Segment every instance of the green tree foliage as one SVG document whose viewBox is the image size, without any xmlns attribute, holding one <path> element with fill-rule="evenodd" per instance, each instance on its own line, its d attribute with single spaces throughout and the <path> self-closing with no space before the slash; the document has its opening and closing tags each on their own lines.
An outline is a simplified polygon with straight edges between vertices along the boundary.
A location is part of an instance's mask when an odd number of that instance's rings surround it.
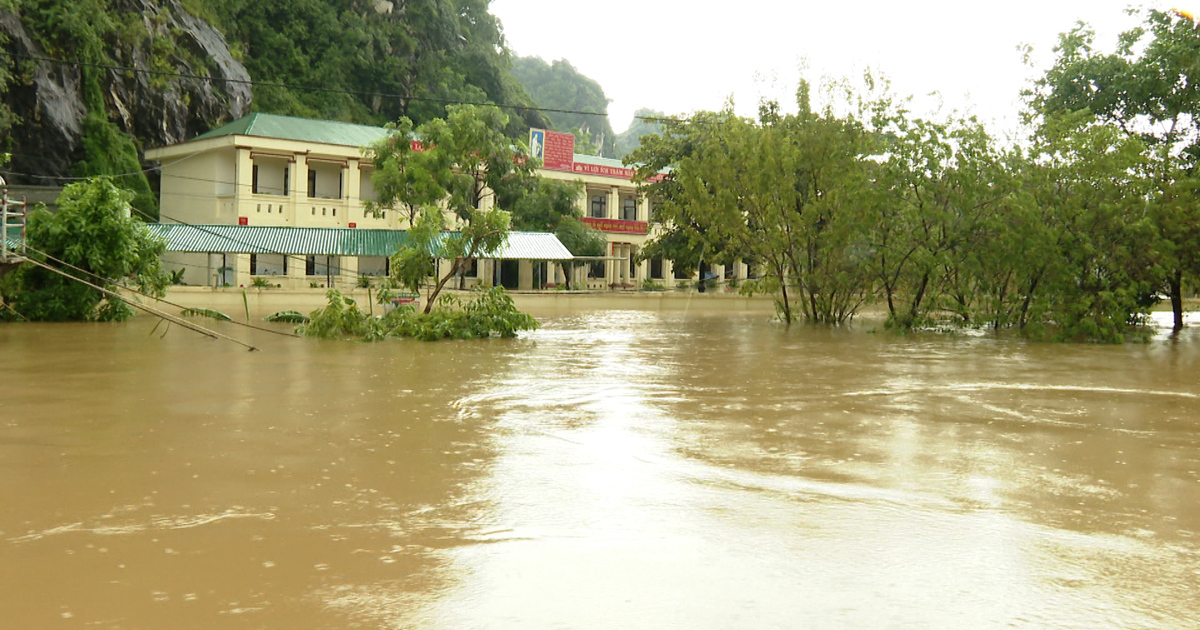
<svg viewBox="0 0 1200 630">
<path fill-rule="evenodd" d="M 500 201 L 517 203 L 522 192 L 534 188 L 533 163 L 526 159 L 524 148 L 503 136 L 509 119 L 499 108 L 460 105 L 448 107 L 448 118 L 432 120 L 416 128 L 411 137 L 403 132 L 412 128 L 410 120 L 400 120 L 392 134 L 370 149 L 377 167 L 371 178 L 379 194 L 373 208 L 381 212 L 403 207 L 414 217 L 408 239 L 393 258 L 393 278 L 399 285 L 414 288 L 422 286 L 433 266 L 430 256 L 452 260 L 450 270 L 435 283 L 426 304 L 427 314 L 448 281 L 463 271 L 470 260 L 501 248 L 511 227 L 511 213 L 501 209 Z M 457 218 L 458 234 L 443 235 L 447 225 L 441 203 Z M 493 195 L 496 201 L 491 209 L 484 208 L 487 195 Z M 412 148 L 412 137 L 420 138 L 419 151 Z M 427 173 L 415 173 L 419 169 L 428 169 Z"/>
<path fill-rule="evenodd" d="M 14 60 L 10 58 L 0 58 L 0 92 L 6 91 L 7 87 L 13 79 Z M 6 131 L 10 128 L 19 120 L 15 113 L 4 103 L 0 101 L 0 137 L 4 137 Z M 16 7 L 15 0 L 0 0 L 0 11 L 14 11 Z M 7 38 L 0 33 L 0 50 L 7 45 Z M 0 144 L 0 151 L 8 147 Z"/>
<path fill-rule="evenodd" d="M 323 88 L 322 92 L 289 87 L 255 86 L 253 108 L 258 111 L 371 124 L 408 118 L 419 124 L 447 116 L 446 103 L 491 103 L 519 106 L 505 131 L 514 138 L 525 134 L 529 126 L 545 126 L 545 119 L 528 108 L 534 104 L 509 71 L 512 63 L 497 19 L 488 11 L 488 0 L 415 0 L 353 3 L 342 0 L 192 0 L 188 6 L 218 24 L 256 81 Z"/>
<path fill-rule="evenodd" d="M 307 322 L 297 328 L 299 334 L 329 339 L 352 339 L 375 341 L 393 337 L 405 337 L 428 341 L 447 339 L 481 339 L 496 336 L 504 338 L 515 337 L 519 331 L 536 329 L 538 324 L 532 317 L 517 310 L 512 300 L 500 286 L 475 291 L 471 297 L 464 299 L 449 295 L 439 298 L 436 308 L 418 314 L 410 307 L 398 307 L 381 316 L 372 316 L 359 309 L 355 301 L 335 291 L 328 291 L 328 305 L 312 312 Z"/>
<path fill-rule="evenodd" d="M 938 122 L 894 114 L 883 120 L 882 151 L 875 172 L 869 222 L 873 272 L 887 306 L 890 325 L 906 328 L 928 324 L 932 313 L 943 309 L 957 313 L 967 322 L 970 318 L 970 298 L 980 289 L 976 286 L 961 287 L 956 284 L 957 279 L 974 279 L 975 268 L 968 274 L 964 265 L 987 244 L 981 224 L 997 210 L 1013 189 L 989 136 L 976 121 L 952 119 Z"/>
<path fill-rule="evenodd" d="M 1056 125 L 1056 119 L 1084 110 L 1093 118 L 1085 124 L 1108 125 L 1144 144 L 1145 179 L 1154 184 L 1147 193 L 1152 202 L 1147 210 L 1160 239 L 1152 247 L 1152 261 L 1159 267 L 1161 287 L 1171 298 L 1176 331 L 1183 326 L 1182 289 L 1184 278 L 1197 278 L 1200 272 L 1200 233 L 1193 227 L 1200 224 L 1200 197 L 1196 193 L 1200 177 L 1200 83 L 1197 79 L 1200 54 L 1200 36 L 1192 22 L 1158 10 L 1146 10 L 1144 25 L 1121 34 L 1116 50 L 1107 54 L 1094 48 L 1094 32 L 1083 24 L 1060 36 L 1056 62 L 1029 93 L 1030 101 L 1042 124 Z"/>
<path fill-rule="evenodd" d="M 548 63 L 538 57 L 519 57 L 513 60 L 512 74 L 540 107 L 567 111 L 550 111 L 545 114 L 554 129 L 575 133 L 577 137 L 576 152 L 611 157 L 616 155 L 615 143 L 616 138 L 607 115 L 609 101 L 600 85 L 594 80 L 583 75 L 566 60 L 558 60 Z M 595 112 L 600 115 L 580 113 L 574 112 Z"/>
<path fill-rule="evenodd" d="M 690 121 L 667 121 L 663 134 L 644 137 L 641 147 L 625 159 L 641 163 L 637 172 L 642 181 L 666 168 L 672 168 L 671 177 L 645 187 L 650 196 L 658 200 L 655 219 L 671 225 L 662 241 L 680 253 L 700 245 L 701 255 L 714 262 L 752 259 L 762 268 L 761 288 L 778 294 L 779 311 L 786 322 L 792 322 L 796 308 L 811 322 L 840 323 L 852 317 L 869 293 L 866 244 L 863 231 L 868 164 L 863 158 L 870 151 L 870 136 L 858 120 L 808 109 L 807 84 L 802 84 L 798 100 L 801 109 L 795 115 L 782 115 L 773 104 L 765 104 L 757 121 L 738 117 L 730 110 L 695 115 Z"/>
<path fill-rule="evenodd" d="M 120 189 L 106 177 L 67 186 L 58 199 L 58 213 L 52 214 L 41 208 L 30 215 L 27 236 L 30 257 L 60 269 L 73 276 L 113 291 L 128 281 L 143 292 L 157 297 L 165 293 L 168 277 L 161 267 L 159 259 L 165 244 L 150 234 L 143 223 L 130 217 L 129 193 Z M 26 319 L 37 321 L 108 321 L 125 319 L 133 313 L 123 301 L 108 298 L 104 293 L 27 262 L 15 272 L 5 277 L 0 292 L 16 312 Z"/>
<path fill-rule="evenodd" d="M 652 109 L 643 108 L 636 111 L 633 120 L 628 129 L 616 136 L 614 157 L 622 159 L 640 146 L 641 138 L 646 135 L 659 134 L 662 130 L 662 120 L 666 118 L 666 114 Z"/>
<path fill-rule="evenodd" d="M 797 93 L 798 113 L 785 115 L 772 103 L 764 103 L 756 120 L 737 116 L 732 111 L 702 112 L 685 121 L 667 121 L 661 134 L 646 136 L 626 162 L 638 162 L 643 191 L 658 200 L 654 217 L 664 227 L 645 252 L 674 258 L 677 265 L 743 260 L 754 265 L 761 276 L 742 290 L 775 294 L 781 318 L 826 323 L 845 322 L 868 299 L 886 303 L 889 326 L 902 330 L 946 324 L 1015 331 L 1037 339 L 1114 342 L 1145 334 L 1142 325 L 1158 280 L 1159 230 L 1151 205 L 1164 203 L 1144 141 L 1113 126 L 1092 124 L 1086 111 L 1045 121 L 1030 147 L 1001 150 L 974 120 L 929 121 L 912 116 L 888 94 L 885 85 L 868 77 L 861 88 L 849 89 L 844 81 L 827 85 L 821 96 L 828 104 L 815 111 L 806 84 Z M 1192 189 L 1171 187 L 1171 203 L 1184 204 Z M 648 177 L 666 169 L 671 176 L 651 184 Z"/>
</svg>

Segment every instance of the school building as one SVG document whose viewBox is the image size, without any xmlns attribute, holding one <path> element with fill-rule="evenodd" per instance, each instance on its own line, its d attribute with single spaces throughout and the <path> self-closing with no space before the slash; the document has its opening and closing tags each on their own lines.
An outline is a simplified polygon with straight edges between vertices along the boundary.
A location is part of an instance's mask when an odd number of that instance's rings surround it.
<svg viewBox="0 0 1200 630">
<path fill-rule="evenodd" d="M 386 276 L 389 257 L 408 225 L 398 212 L 370 213 L 365 203 L 376 198 L 371 181 L 372 163 L 362 150 L 390 133 L 382 127 L 255 113 L 179 144 L 145 151 L 146 159 L 161 163 L 160 206 L 163 226 L 158 229 L 169 244 L 164 262 L 171 269 L 183 269 L 184 284 L 249 286 L 256 281 L 292 288 L 310 286 L 354 286 L 361 276 Z M 653 204 L 638 193 L 631 180 L 633 172 L 616 160 L 574 154 L 573 135 L 533 129 L 530 135 L 532 153 L 544 162 L 539 176 L 583 183 L 579 204 L 586 223 L 605 234 L 608 255 L 580 262 L 571 286 L 593 289 L 636 289 L 648 278 L 672 287 L 676 276 L 670 260 L 634 261 L 650 235 Z M 553 234 L 513 233 L 500 251 L 486 253 L 467 273 L 466 286 L 484 282 L 523 290 L 555 287 L 566 281 L 560 263 L 573 258 Z M 733 269 L 714 268 L 709 271 L 718 277 L 744 278 L 747 270 L 741 265 Z M 490 207 L 490 195 L 482 203 Z"/>
</svg>

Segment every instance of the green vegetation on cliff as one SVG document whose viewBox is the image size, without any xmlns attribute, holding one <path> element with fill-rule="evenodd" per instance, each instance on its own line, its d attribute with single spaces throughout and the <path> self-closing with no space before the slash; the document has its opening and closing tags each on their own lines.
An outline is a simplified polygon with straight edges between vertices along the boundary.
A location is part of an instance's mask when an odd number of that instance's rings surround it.
<svg viewBox="0 0 1200 630">
<path fill-rule="evenodd" d="M 243 62 L 256 82 L 283 83 L 293 87 L 255 86 L 253 107 L 256 111 L 380 125 L 406 116 L 417 124 L 446 115 L 446 105 L 458 102 L 483 103 L 532 107 L 533 103 L 509 72 L 511 61 L 497 19 L 488 11 L 488 0 L 409 0 L 402 2 L 379 0 L 188 0 L 187 9 L 215 24 L 225 35 L 235 55 Z M 530 110 L 512 110 L 511 135 L 523 134 L 526 127 L 545 124 L 540 115 Z M 323 91 L 312 91 L 301 87 L 317 87 Z"/>
</svg>

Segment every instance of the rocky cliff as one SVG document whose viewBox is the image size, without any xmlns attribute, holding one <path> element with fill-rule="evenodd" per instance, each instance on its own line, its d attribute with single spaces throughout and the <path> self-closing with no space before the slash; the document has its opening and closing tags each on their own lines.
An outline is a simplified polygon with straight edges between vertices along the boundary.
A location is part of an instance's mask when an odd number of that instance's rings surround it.
<svg viewBox="0 0 1200 630">
<path fill-rule="evenodd" d="M 88 76 L 98 80 L 104 116 L 137 143 L 136 164 L 141 162 L 141 148 L 176 143 L 248 113 L 251 99 L 250 77 L 244 66 L 233 58 L 222 34 L 206 22 L 187 13 L 177 0 L 110 0 L 107 7 L 117 18 L 115 28 L 95 30 L 107 58 L 88 60 L 61 33 L 44 28 L 45 13 L 22 15 L 22 3 L 13 10 L 0 10 L 0 39 L 12 65 L 12 81 L 0 95 L 0 99 L 19 119 L 0 139 L 0 150 L 13 153 L 12 163 L 0 171 L 10 183 L 46 183 L 46 179 L 25 177 L 21 173 L 58 177 L 70 176 L 84 158 L 85 118 L 97 97 L 85 88 Z M 88 61 L 96 65 L 74 65 L 45 60 L 50 58 Z"/>
</svg>

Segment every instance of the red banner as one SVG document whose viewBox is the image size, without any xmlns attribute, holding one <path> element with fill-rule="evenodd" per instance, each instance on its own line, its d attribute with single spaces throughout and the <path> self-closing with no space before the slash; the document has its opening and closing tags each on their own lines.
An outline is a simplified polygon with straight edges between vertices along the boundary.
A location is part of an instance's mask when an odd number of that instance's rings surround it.
<svg viewBox="0 0 1200 630">
<path fill-rule="evenodd" d="M 621 178 L 627 180 L 632 180 L 635 173 L 634 169 L 602 165 L 575 162 L 573 169 L 575 173 Z M 664 175 L 657 174 L 647 180 L 651 182 L 658 182 L 664 180 Z"/>
<path fill-rule="evenodd" d="M 598 230 L 609 233 L 636 234 L 646 234 L 648 231 L 648 223 L 639 221 L 591 218 L 593 217 L 585 217 L 581 220 L 586 224 Z"/>
</svg>

